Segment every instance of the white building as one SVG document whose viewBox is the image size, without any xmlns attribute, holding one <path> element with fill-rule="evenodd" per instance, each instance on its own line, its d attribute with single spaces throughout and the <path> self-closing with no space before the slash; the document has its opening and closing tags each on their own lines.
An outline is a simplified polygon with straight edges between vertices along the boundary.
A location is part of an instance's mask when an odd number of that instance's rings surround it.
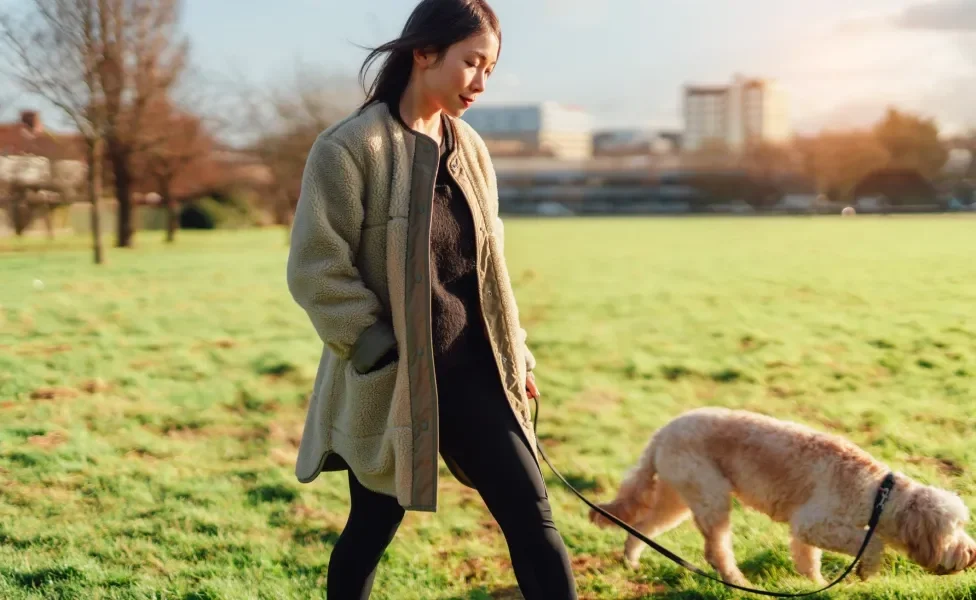
<svg viewBox="0 0 976 600">
<path fill-rule="evenodd" d="M 593 149 L 594 155 L 604 156 L 651 155 L 657 156 L 673 154 L 676 150 L 678 145 L 674 135 L 643 129 L 618 129 L 596 131 L 593 135 Z"/>
<path fill-rule="evenodd" d="M 577 160 L 592 157 L 592 133 L 593 129 L 591 117 L 582 109 L 564 106 L 554 102 L 514 105 L 509 104 L 476 106 L 468 110 L 463 117 L 482 137 L 493 154 L 500 156 L 525 155 L 546 156 Z"/>
<path fill-rule="evenodd" d="M 760 142 L 781 143 L 788 141 L 791 135 L 791 131 L 786 93 L 777 83 L 768 80 L 745 78 L 737 75 L 729 85 L 715 86 L 686 86 L 684 92 L 684 114 L 685 126 L 684 149 L 690 152 L 698 151 L 713 144 L 723 146 L 733 152 L 741 151 L 751 144 Z"/>
</svg>

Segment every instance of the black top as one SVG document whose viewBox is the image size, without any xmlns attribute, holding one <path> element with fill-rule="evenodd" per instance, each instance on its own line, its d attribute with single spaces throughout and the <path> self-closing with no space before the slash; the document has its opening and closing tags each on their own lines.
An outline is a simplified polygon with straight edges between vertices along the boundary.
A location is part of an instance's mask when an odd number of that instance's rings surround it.
<svg viewBox="0 0 976 600">
<path fill-rule="evenodd" d="M 473 366 L 486 366 L 491 364 L 491 352 L 482 321 L 478 284 L 475 226 L 467 200 L 448 168 L 448 157 L 455 148 L 452 125 L 447 118 L 443 117 L 443 135 L 431 209 L 430 250 L 431 259 L 430 270 L 432 334 L 432 349 L 439 380 L 444 376 L 462 375 Z M 399 114 L 399 110 L 391 106 L 391 112 L 404 127 L 410 130 Z"/>
<path fill-rule="evenodd" d="M 488 345 L 482 321 L 478 284 L 475 226 L 468 203 L 462 191 L 448 170 L 447 157 L 455 149 L 451 124 L 445 119 L 440 161 L 437 173 L 431 215 L 430 245 L 431 249 L 432 333 L 435 368 L 442 369 L 468 365 L 482 358 Z"/>
</svg>

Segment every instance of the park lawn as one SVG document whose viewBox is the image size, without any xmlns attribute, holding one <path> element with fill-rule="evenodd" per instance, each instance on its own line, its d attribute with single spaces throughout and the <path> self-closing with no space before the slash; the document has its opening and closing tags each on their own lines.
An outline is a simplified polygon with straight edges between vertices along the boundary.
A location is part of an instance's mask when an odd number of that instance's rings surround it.
<svg viewBox="0 0 976 600">
<path fill-rule="evenodd" d="M 329 553 L 344 524 L 348 498 L 344 474 L 325 474 L 308 486 L 297 483 L 292 469 L 321 346 L 304 313 L 292 302 L 285 284 L 286 235 L 280 230 L 180 233 L 176 245 L 166 246 L 157 232 L 140 232 L 135 250 L 114 249 L 106 238 L 107 264 L 94 267 L 85 239 L 0 241 L 0 598 L 275 599 L 324 598 Z M 593 499 L 606 500 L 656 428 L 685 409 L 706 405 L 749 408 L 843 434 L 911 476 L 955 490 L 975 507 L 976 421 L 976 219 L 942 217 L 508 219 L 506 249 L 543 396 L 539 431 L 550 460 Z M 379 600 L 518 599 L 504 541 L 476 493 L 461 487 L 442 467 L 441 508 L 437 514 L 409 514 L 380 566 L 372 596 Z M 572 553 L 581 599 L 742 598 L 647 551 L 637 572 L 620 565 L 624 532 L 598 530 L 586 520 L 586 508 L 545 469 L 558 525 Z M 736 557 L 753 584 L 776 591 L 812 589 L 790 565 L 786 528 L 737 506 L 733 516 Z M 890 552 L 882 576 L 865 584 L 852 578 L 829 593 L 836 598 L 963 599 L 976 595 L 976 573 L 936 578 Z M 657 540 L 703 567 L 701 538 L 688 522 Z M 828 580 L 847 565 L 848 556 L 825 555 Z"/>
</svg>

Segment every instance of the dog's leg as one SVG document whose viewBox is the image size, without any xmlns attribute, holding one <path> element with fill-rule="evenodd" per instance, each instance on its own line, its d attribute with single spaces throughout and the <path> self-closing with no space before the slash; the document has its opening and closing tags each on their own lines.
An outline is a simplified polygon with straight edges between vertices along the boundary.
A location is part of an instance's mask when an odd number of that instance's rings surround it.
<svg viewBox="0 0 976 600">
<path fill-rule="evenodd" d="M 793 536 L 807 544 L 827 550 L 855 556 L 863 543 L 867 531 L 850 525 L 831 522 L 823 518 L 823 515 L 810 511 L 800 510 L 794 517 L 791 524 Z M 881 566 L 884 544 L 879 535 L 873 536 L 856 568 L 856 573 L 864 581 L 879 572 Z"/>
<path fill-rule="evenodd" d="M 705 557 L 709 564 L 718 571 L 724 581 L 739 585 L 748 585 L 748 581 L 738 568 L 733 554 L 731 528 L 728 514 L 722 515 L 708 515 L 700 519 L 696 513 L 695 522 L 705 539 Z"/>
<path fill-rule="evenodd" d="M 675 481 L 675 488 L 686 502 L 694 515 L 694 520 L 705 541 L 705 557 L 709 564 L 718 571 L 724 581 L 740 585 L 748 585 L 748 581 L 740 571 L 735 561 L 732 544 L 730 517 L 731 503 L 731 484 L 717 471 L 709 465 L 702 465 L 689 471 L 689 477 L 679 483 Z"/>
<path fill-rule="evenodd" d="M 641 517 L 639 521 L 633 524 L 634 528 L 650 539 L 669 531 L 684 521 L 690 514 L 687 506 L 675 490 L 667 482 L 657 481 L 652 504 L 648 513 Z M 640 556 L 646 545 L 633 535 L 628 535 L 624 548 L 624 557 L 627 564 L 635 569 L 638 565 Z"/>
<path fill-rule="evenodd" d="M 792 557 L 798 572 L 811 580 L 818 585 L 824 585 L 827 583 L 822 576 L 821 569 L 821 563 L 822 551 L 818 548 L 793 537 L 791 540 L 791 551 Z"/>
</svg>

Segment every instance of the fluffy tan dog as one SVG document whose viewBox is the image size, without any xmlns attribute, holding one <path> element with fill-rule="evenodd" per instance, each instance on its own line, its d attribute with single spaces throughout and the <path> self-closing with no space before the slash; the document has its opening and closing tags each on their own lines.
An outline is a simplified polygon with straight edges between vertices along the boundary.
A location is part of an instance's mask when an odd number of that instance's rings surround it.
<svg viewBox="0 0 976 600">
<path fill-rule="evenodd" d="M 725 581 L 743 586 L 748 583 L 736 564 L 731 545 L 730 506 L 732 496 L 776 521 L 791 525 L 791 554 L 799 572 L 819 584 L 825 583 L 820 569 L 821 549 L 855 555 L 863 542 L 878 488 L 889 469 L 856 446 L 840 437 L 746 411 L 709 408 L 690 411 L 674 419 L 652 437 L 635 468 L 625 478 L 614 501 L 600 506 L 652 539 L 692 516 L 705 541 L 705 557 Z M 957 572 L 976 564 L 976 543 L 963 529 L 969 518 L 967 507 L 955 494 L 916 482 L 896 472 L 895 483 L 875 533 L 856 569 L 863 580 L 878 572 L 885 544 L 903 552 L 931 573 L 944 574 Z M 645 544 L 629 534 L 623 551 L 626 562 L 635 567 Z M 613 523 L 591 509 L 590 520 L 605 528 Z"/>
</svg>

